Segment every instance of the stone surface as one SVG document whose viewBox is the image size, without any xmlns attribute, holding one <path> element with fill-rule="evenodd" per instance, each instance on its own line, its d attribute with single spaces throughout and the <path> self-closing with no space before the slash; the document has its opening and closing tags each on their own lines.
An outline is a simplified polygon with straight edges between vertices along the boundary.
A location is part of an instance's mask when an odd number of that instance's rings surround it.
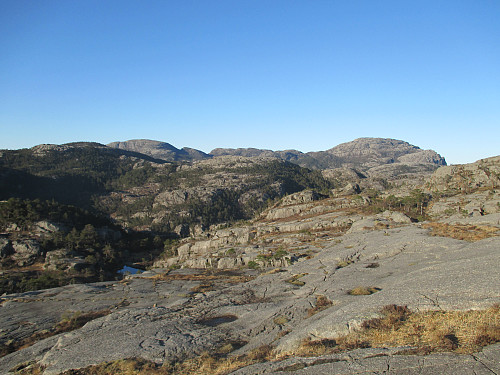
<svg viewBox="0 0 500 375">
<path fill-rule="evenodd" d="M 24 266 L 29 265 L 34 263 L 37 258 L 41 255 L 41 251 L 39 243 L 37 241 L 30 239 L 20 240 L 12 241 L 12 246 L 14 253 L 11 258 L 20 266 Z"/>
<path fill-rule="evenodd" d="M 378 166 L 399 163 L 400 169 L 393 168 L 383 174 L 380 170 L 377 174 L 387 176 L 403 174 L 408 172 L 405 167 L 412 166 L 412 173 L 419 172 L 431 172 L 441 165 L 446 165 L 446 160 L 433 150 L 423 150 L 406 142 L 394 139 L 376 138 L 360 138 L 350 142 L 344 143 L 325 151 L 303 153 L 296 150 L 274 151 L 251 148 L 225 149 L 220 148 L 212 150 L 210 154 L 216 156 L 226 155 L 252 157 L 272 157 L 292 162 L 304 167 L 316 169 L 349 168 L 357 168 L 363 171 L 367 171 Z"/>
<path fill-rule="evenodd" d="M 281 271 L 261 275 L 253 280 L 238 284 L 221 281 L 205 292 L 195 293 L 193 288 L 208 283 L 202 279 L 161 281 L 153 276 L 160 270 L 129 278 L 123 282 L 68 286 L 49 290 L 1 297 L 0 314 L 1 340 L 16 340 L 52 326 L 65 310 L 82 311 L 112 309 L 112 314 L 92 321 L 78 330 L 41 341 L 35 346 L 18 351 L 0 359 L 0 372 L 6 372 L 21 362 L 34 359 L 47 366 L 46 374 L 54 374 L 67 369 L 87 366 L 101 361 L 136 356 L 159 362 L 179 356 L 185 351 L 195 354 L 234 339 L 248 343 L 235 353 L 242 353 L 265 344 L 272 344 L 281 352 L 293 352 L 305 338 L 332 338 L 357 328 L 363 320 L 376 316 L 381 307 L 390 304 L 406 305 L 413 310 L 441 309 L 458 310 L 485 308 L 500 301 L 497 267 L 500 261 L 500 236 L 472 243 L 446 238 L 430 236 L 428 230 L 420 228 L 418 224 L 406 224 L 396 228 L 355 232 L 323 243 L 314 257 L 304 258 L 289 266 L 282 265 Z M 353 370 L 357 365 L 378 369 L 382 358 L 390 362 L 394 374 L 403 374 L 419 362 L 406 363 L 409 357 L 393 356 L 394 352 L 381 350 L 390 356 L 382 357 L 359 354 L 360 362 L 353 361 L 357 353 L 344 354 L 351 360 L 334 366 L 348 365 Z M 473 364 L 470 356 L 451 355 L 440 355 L 453 360 L 436 363 L 435 372 L 444 364 L 466 367 Z M 307 312 L 314 304 L 317 295 L 325 295 L 333 305 L 309 318 Z M 359 285 L 379 287 L 381 291 L 368 296 L 350 296 L 347 291 Z M 338 371 L 327 363 L 317 363 L 299 371 Z M 226 316 L 236 317 L 215 326 L 207 326 L 199 322 Z M 186 269 L 176 271 L 180 276 L 198 272 Z M 276 371 L 274 364 L 266 364 L 262 371 Z M 438 357 L 429 357 L 428 365 Z M 378 268 L 366 267 L 377 262 Z M 289 280 L 300 280 L 295 285 Z M 338 367 L 341 374 L 345 367 Z"/>
<path fill-rule="evenodd" d="M 293 358 L 282 361 L 252 365 L 233 372 L 230 374 L 239 375 L 282 374 L 286 373 L 316 375 L 343 375 L 368 374 L 415 375 L 419 374 L 434 375 L 445 375 L 468 374 L 486 375 L 497 374 L 500 370 L 499 360 L 500 354 L 500 344 L 496 344 L 475 355 L 466 355 L 443 353 L 428 355 L 424 357 L 412 355 L 397 355 L 404 348 L 386 349 L 361 349 L 345 354 L 328 355 L 315 358 Z"/>
<path fill-rule="evenodd" d="M 300 192 L 283 197 L 281 204 L 284 206 L 312 202 L 318 200 L 321 196 L 316 192 L 312 190 L 306 190 Z"/>
</svg>

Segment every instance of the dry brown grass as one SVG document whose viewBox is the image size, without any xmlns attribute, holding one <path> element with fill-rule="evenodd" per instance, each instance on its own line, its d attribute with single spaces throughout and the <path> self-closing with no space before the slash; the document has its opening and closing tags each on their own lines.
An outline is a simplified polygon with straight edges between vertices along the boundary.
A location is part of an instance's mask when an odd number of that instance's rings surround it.
<svg viewBox="0 0 500 375">
<path fill-rule="evenodd" d="M 190 291 L 194 293 L 204 293 L 215 290 L 214 287 L 213 283 L 209 282 L 203 282 L 205 283 L 201 283 L 201 284 L 191 288 Z"/>
<path fill-rule="evenodd" d="M 481 226 L 469 225 L 455 224 L 439 223 L 429 223 L 422 225 L 423 228 L 431 230 L 431 235 L 433 236 L 450 237 L 456 239 L 472 242 L 499 235 L 499 228 L 490 226 Z"/>
<path fill-rule="evenodd" d="M 317 296 L 316 297 L 316 301 L 315 306 L 309 309 L 308 308 L 308 312 L 307 316 L 310 317 L 321 311 L 325 310 L 326 309 L 332 305 L 332 301 L 327 298 L 327 297 L 323 295 L 319 295 Z"/>
<path fill-rule="evenodd" d="M 293 285 L 300 286 L 304 286 L 305 284 L 305 282 L 299 279 L 306 275 L 308 274 L 306 273 L 302 273 L 300 274 L 296 274 L 294 275 L 290 278 L 284 281 Z"/>
<path fill-rule="evenodd" d="M 195 358 L 177 362 L 166 363 L 162 366 L 149 361 L 135 358 L 120 360 L 76 370 L 65 371 L 62 375 L 111 375 L 115 374 L 132 375 L 196 375 L 200 374 L 213 375 L 224 375 L 241 368 L 255 363 L 280 359 L 291 356 L 317 356 L 329 353 L 340 352 L 358 348 L 411 346 L 415 349 L 401 351 L 401 354 L 427 354 L 432 352 L 451 351 L 459 353 L 475 353 L 485 346 L 500 341 L 500 304 L 484 310 L 411 312 L 406 306 L 389 305 L 382 309 L 380 317 L 364 322 L 361 329 L 346 336 L 333 339 L 313 340 L 309 339 L 304 341 L 298 350 L 292 353 L 277 355 L 271 346 L 265 345 L 246 354 L 234 356 L 227 355 L 242 344 L 223 345 L 212 355 L 205 353 Z M 23 375 L 39 375 L 44 369 L 36 365 L 31 365 L 21 370 Z"/>
<path fill-rule="evenodd" d="M 359 333 L 361 338 L 369 342 L 373 347 L 388 346 L 398 346 L 407 345 L 419 347 L 427 347 L 435 351 L 453 351 L 461 353 L 472 353 L 487 345 L 500 341 L 500 306 L 496 305 L 488 309 L 484 310 L 454 311 L 431 311 L 419 313 L 411 313 L 406 309 L 401 311 L 396 308 L 386 308 L 383 317 L 369 321 L 364 324 L 364 330 Z"/>
<path fill-rule="evenodd" d="M 113 375 L 117 374 L 126 375 L 167 375 L 172 373 L 166 368 L 162 368 L 162 366 L 150 361 L 145 360 L 138 358 L 130 358 L 97 365 L 93 365 L 85 368 L 65 371 L 60 375 Z"/>
<path fill-rule="evenodd" d="M 63 314 L 61 321 L 57 323 L 54 327 L 49 330 L 44 330 L 36 332 L 29 337 L 22 340 L 9 342 L 0 346 L 0 358 L 15 351 L 29 347 L 39 341 L 58 334 L 72 331 L 81 327 L 90 321 L 109 314 L 111 310 L 102 310 L 100 311 L 95 311 L 86 313 L 76 312 L 70 312 Z"/>
<path fill-rule="evenodd" d="M 356 296 L 365 295 L 370 295 L 375 293 L 381 290 L 380 288 L 374 287 L 359 286 L 357 287 L 352 289 L 347 292 L 347 294 Z"/>
<path fill-rule="evenodd" d="M 488 309 L 484 310 L 454 311 L 430 311 L 418 313 L 413 313 L 404 306 L 388 305 L 381 312 L 383 316 L 364 322 L 361 329 L 348 335 L 333 339 L 326 339 L 313 341 L 309 339 L 304 341 L 300 347 L 293 355 L 306 356 L 316 356 L 328 353 L 340 352 L 356 348 L 373 347 L 388 347 L 411 346 L 416 348 L 406 352 L 417 354 L 427 354 L 432 352 L 451 351 L 459 353 L 473 353 L 478 351 L 483 347 L 500 341 L 500 305 L 495 305 Z"/>
<path fill-rule="evenodd" d="M 195 274 L 179 274 L 167 272 L 167 273 L 156 275 L 150 278 L 153 282 L 162 281 L 172 281 L 176 280 L 195 281 L 201 281 L 200 285 L 191 288 L 191 293 L 203 293 L 215 290 L 217 285 L 224 284 L 234 284 L 247 282 L 253 280 L 255 277 L 242 274 L 237 270 L 232 270 L 204 269 Z"/>
<path fill-rule="evenodd" d="M 198 375 L 202 374 L 211 375 L 224 375 L 243 367 L 256 363 L 271 360 L 273 357 L 272 347 L 265 345 L 251 351 L 248 355 L 230 356 L 226 356 L 210 355 L 206 353 L 194 358 L 179 362 L 172 362 L 166 363 L 162 366 L 139 358 L 135 358 L 120 360 L 92 366 L 82 369 L 66 371 L 60 375 L 113 375 L 117 374 L 128 375 Z"/>
<path fill-rule="evenodd" d="M 19 364 L 10 370 L 9 369 L 9 373 L 14 373 L 17 375 L 42 375 L 45 369 L 45 367 L 37 363 L 33 362 L 27 362 Z"/>
<path fill-rule="evenodd" d="M 351 264 L 355 262 L 352 260 L 342 260 L 338 262 L 336 268 L 338 269 L 346 267 Z"/>
<path fill-rule="evenodd" d="M 208 282 L 215 281 L 221 281 L 227 283 L 234 284 L 246 282 L 253 280 L 256 277 L 241 274 L 236 270 L 231 270 L 205 269 L 196 274 L 173 274 L 168 272 L 164 274 L 159 274 L 151 277 L 152 280 L 159 281 L 168 281 L 177 280 L 196 281 Z"/>
</svg>

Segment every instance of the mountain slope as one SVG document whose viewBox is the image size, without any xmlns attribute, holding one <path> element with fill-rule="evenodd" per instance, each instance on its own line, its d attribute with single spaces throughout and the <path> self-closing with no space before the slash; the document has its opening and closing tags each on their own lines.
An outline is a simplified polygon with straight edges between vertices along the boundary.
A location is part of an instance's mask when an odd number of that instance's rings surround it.
<svg viewBox="0 0 500 375">
<path fill-rule="evenodd" d="M 397 168 L 404 170 L 401 166 L 414 166 L 421 165 L 421 171 L 426 172 L 431 171 L 442 165 L 446 165 L 445 159 L 432 150 L 423 150 L 416 146 L 400 140 L 380 138 L 360 138 L 350 142 L 344 143 L 325 151 L 303 153 L 296 150 L 275 151 L 250 148 L 229 149 L 215 148 L 210 154 L 216 156 L 227 155 L 250 156 L 260 156 L 273 157 L 289 161 L 304 167 L 316 169 L 349 168 L 355 168 L 367 173 L 370 169 L 395 163 L 395 168 L 390 168 L 393 174 Z"/>
<path fill-rule="evenodd" d="M 212 157 L 206 154 L 201 151 L 191 148 L 186 147 L 181 149 L 178 149 L 170 144 L 169 143 L 151 140 L 141 139 L 137 139 L 135 140 L 131 140 L 120 142 L 113 142 L 107 145 L 108 147 L 137 152 L 156 158 L 168 161 L 183 161 L 202 160 Z"/>
</svg>

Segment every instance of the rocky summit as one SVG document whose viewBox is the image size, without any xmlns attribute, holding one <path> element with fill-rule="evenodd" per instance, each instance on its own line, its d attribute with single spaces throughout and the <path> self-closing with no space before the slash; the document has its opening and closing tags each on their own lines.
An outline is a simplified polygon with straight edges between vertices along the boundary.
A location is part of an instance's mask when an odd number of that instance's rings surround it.
<svg viewBox="0 0 500 375">
<path fill-rule="evenodd" d="M 217 152 L 201 160 L 166 162 L 158 154 L 141 156 L 140 151 L 90 145 L 37 149 L 38 157 L 25 150 L 23 155 L 2 153 L 3 178 L 41 178 L 49 174 L 43 158 L 75 154 L 99 167 L 101 159 L 116 167 L 115 174 L 87 191 L 95 205 L 69 205 L 19 195 L 2 202 L 0 256 L 6 291 L 0 298 L 0 373 L 11 374 L 314 374 L 494 374 L 500 372 L 500 286 L 497 269 L 500 262 L 500 156 L 469 164 L 448 166 L 440 155 L 396 140 L 363 138 L 325 151 L 313 160 L 335 161 L 335 166 L 313 171 L 288 162 L 282 157 L 255 151 Z M 67 181 L 63 165 L 49 172 L 59 181 Z M 81 173 L 81 177 L 100 176 L 101 167 Z M 127 264 L 133 268 L 119 276 L 115 271 Z M 53 285 L 55 272 L 68 282 Z M 4 198 L 14 190 L 3 188 Z"/>
<path fill-rule="evenodd" d="M 433 150 L 423 150 L 406 142 L 394 139 L 374 138 L 360 138 L 353 141 L 341 144 L 325 151 L 303 153 L 296 150 L 274 151 L 249 148 L 243 149 L 214 149 L 209 153 L 214 156 L 233 155 L 252 157 L 259 156 L 274 157 L 292 162 L 305 167 L 317 169 L 346 168 L 357 168 L 361 171 L 368 172 L 371 168 L 394 164 L 391 169 L 400 168 L 404 166 L 424 166 L 437 168 L 442 165 L 446 165 L 445 159 Z"/>
</svg>

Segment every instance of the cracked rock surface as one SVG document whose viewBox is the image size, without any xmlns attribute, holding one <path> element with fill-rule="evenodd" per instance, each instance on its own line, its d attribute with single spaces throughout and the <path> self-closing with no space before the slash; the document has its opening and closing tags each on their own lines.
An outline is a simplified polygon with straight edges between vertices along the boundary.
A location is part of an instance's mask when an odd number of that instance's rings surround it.
<svg viewBox="0 0 500 375">
<path fill-rule="evenodd" d="M 498 359 L 500 358 L 500 344 L 496 344 L 485 349 L 477 355 L 464 355 L 449 353 L 441 353 L 424 356 L 408 355 L 397 355 L 399 348 L 389 349 L 359 349 L 346 354 L 329 355 L 313 358 L 292 358 L 285 361 L 262 363 L 246 367 L 231 373 L 235 375 L 284 374 L 290 373 L 304 375 L 335 375 L 376 374 L 411 375 L 415 374 L 438 375 L 447 375 L 466 374 L 487 375 L 498 374 L 500 370 Z"/>
<path fill-rule="evenodd" d="M 160 363 L 166 360 L 196 355 L 231 341 L 245 344 L 234 353 L 241 354 L 265 344 L 271 344 L 280 352 L 293 352 L 305 338 L 319 339 L 336 337 L 359 327 L 362 321 L 376 316 L 381 307 L 389 304 L 406 305 L 413 311 L 434 309 L 459 310 L 486 308 L 500 301 L 500 287 L 497 270 L 500 263 L 500 237 L 494 237 L 471 243 L 449 238 L 429 236 L 429 231 L 416 224 L 407 224 L 396 228 L 378 230 L 370 228 L 346 234 L 339 239 L 327 242 L 315 256 L 244 282 L 231 283 L 222 278 L 205 290 L 194 290 L 206 281 L 192 277 L 203 270 L 178 270 L 170 273 L 184 278 L 163 279 L 155 277 L 166 270 L 150 271 L 123 281 L 69 286 L 41 291 L 4 296 L 0 305 L 1 343 L 26 338 L 38 331 L 52 327 L 65 311 L 97 311 L 110 308 L 111 314 L 91 321 L 77 330 L 42 340 L 31 346 L 0 358 L 0 373 L 6 373 L 22 362 L 36 361 L 46 366 L 45 374 L 56 374 L 66 370 L 121 358 L 140 357 Z M 292 358 L 285 361 L 261 364 L 238 370 L 238 374 L 293 372 L 299 374 L 335 374 L 382 373 L 399 374 L 428 373 L 460 373 L 459 368 L 467 369 L 466 373 L 495 373 L 499 357 L 498 343 L 473 356 L 450 354 L 435 354 L 423 357 L 394 355 L 398 349 L 365 349 L 318 358 Z M 329 308 L 309 317 L 308 310 L 313 307 L 319 294 L 333 302 Z M 378 292 L 371 295 L 353 296 L 346 292 L 358 286 L 378 287 Z"/>
</svg>

